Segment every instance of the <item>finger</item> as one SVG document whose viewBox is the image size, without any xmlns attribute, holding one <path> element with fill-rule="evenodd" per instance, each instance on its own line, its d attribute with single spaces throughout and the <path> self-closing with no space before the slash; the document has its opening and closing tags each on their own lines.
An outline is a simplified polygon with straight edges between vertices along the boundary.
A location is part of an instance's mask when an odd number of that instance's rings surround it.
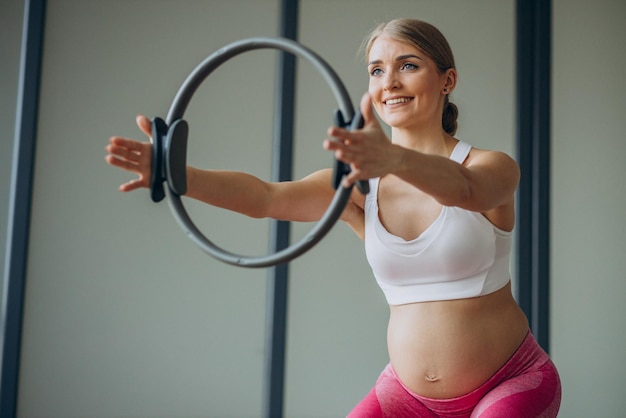
<svg viewBox="0 0 626 418">
<path fill-rule="evenodd" d="M 144 187 L 144 183 L 142 179 L 137 179 L 130 181 L 121 185 L 120 184 L 119 190 L 123 192 L 128 192 Z"/>
<path fill-rule="evenodd" d="M 347 144 L 342 143 L 337 141 L 329 140 L 324 141 L 324 148 L 328 151 L 334 152 L 335 159 L 345 162 L 349 162 L 350 154 L 350 149 Z"/>
<path fill-rule="evenodd" d="M 336 126 L 331 126 L 327 131 L 327 135 L 330 137 L 335 138 L 340 141 L 340 138 L 344 137 L 348 131 L 346 129 L 340 128 Z"/>
<path fill-rule="evenodd" d="M 133 151 L 125 147 L 116 146 L 111 144 L 106 147 L 105 148 L 109 155 L 113 156 L 120 159 L 127 160 L 131 161 L 135 163 L 139 163 L 140 153 L 136 151 Z"/>
<path fill-rule="evenodd" d="M 354 179 L 352 173 L 343 177 L 342 182 L 342 186 L 345 188 L 347 188 L 351 186 L 355 183 L 356 179 Z"/>
<path fill-rule="evenodd" d="M 137 125 L 142 132 L 147 136 L 151 138 L 152 134 L 151 132 L 152 130 L 152 123 L 146 116 L 142 115 L 137 115 L 136 120 Z"/>
<path fill-rule="evenodd" d="M 329 136 L 335 140 L 330 141 L 341 144 L 349 145 L 359 140 L 360 134 L 356 131 L 350 131 L 342 128 L 334 127 L 330 127 L 328 133 Z"/>
<path fill-rule="evenodd" d="M 351 149 L 350 147 L 342 146 L 334 151 L 335 160 L 336 159 L 343 162 L 348 164 L 352 164 L 354 162 L 355 154 Z"/>
<path fill-rule="evenodd" d="M 140 168 L 138 164 L 125 160 L 116 157 L 108 154 L 105 158 L 106 162 L 110 165 L 128 171 L 135 173 L 140 173 Z"/>
<path fill-rule="evenodd" d="M 370 93 L 366 93 L 362 96 L 360 104 L 360 109 L 363 117 L 366 124 L 371 121 L 375 119 L 371 103 L 371 96 L 368 94 Z"/>
<path fill-rule="evenodd" d="M 130 150 L 139 152 L 143 151 L 143 144 L 135 140 L 118 137 L 111 137 L 109 140 L 110 144 L 114 146 L 126 148 Z"/>
<path fill-rule="evenodd" d="M 348 186 L 353 184 L 360 180 L 362 180 L 358 167 L 353 164 L 351 164 L 351 171 L 344 178 L 347 185 Z"/>
<path fill-rule="evenodd" d="M 342 143 L 337 140 L 327 139 L 323 141 L 323 148 L 328 151 L 334 151 L 342 147 Z"/>
</svg>

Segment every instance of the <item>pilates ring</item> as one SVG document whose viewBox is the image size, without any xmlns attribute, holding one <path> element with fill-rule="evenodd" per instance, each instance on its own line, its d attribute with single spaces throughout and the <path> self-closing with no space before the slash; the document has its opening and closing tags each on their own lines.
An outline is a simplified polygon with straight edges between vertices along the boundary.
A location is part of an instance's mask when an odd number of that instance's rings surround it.
<svg viewBox="0 0 626 418">
<path fill-rule="evenodd" d="M 233 253 L 219 247 L 211 241 L 198 229 L 189 216 L 180 197 L 186 193 L 186 161 L 188 126 L 182 117 L 194 93 L 201 84 L 215 69 L 228 60 L 245 52 L 260 49 L 278 49 L 308 60 L 321 74 L 330 87 L 339 106 L 335 116 L 334 124 L 352 130 L 362 127 L 363 120 L 359 113 L 355 114 L 348 92 L 336 73 L 317 53 L 290 39 L 257 37 L 240 40 L 225 46 L 211 54 L 193 70 L 180 87 L 170 107 L 166 120 L 155 118 L 152 122 L 152 174 L 150 182 L 150 190 L 152 201 L 157 202 L 168 196 L 171 210 L 185 233 L 203 250 L 210 255 L 228 264 L 245 267 L 267 267 L 288 262 L 310 249 L 326 235 L 339 218 L 349 199 L 353 186 L 345 187 L 341 184 L 341 180 L 350 170 L 349 166 L 337 160 L 335 162 L 332 186 L 337 190 L 326 212 L 318 222 L 300 241 L 272 254 L 261 256 L 246 256 Z M 357 182 L 357 186 L 363 194 L 369 192 L 369 182 L 365 180 Z"/>
</svg>

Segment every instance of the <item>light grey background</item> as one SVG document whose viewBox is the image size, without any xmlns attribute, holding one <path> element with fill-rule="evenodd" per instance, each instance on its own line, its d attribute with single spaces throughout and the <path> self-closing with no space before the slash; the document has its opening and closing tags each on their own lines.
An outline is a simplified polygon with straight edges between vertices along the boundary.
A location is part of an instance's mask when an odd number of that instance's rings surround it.
<svg viewBox="0 0 626 418">
<path fill-rule="evenodd" d="M 625 133 L 626 85 L 624 78 L 626 29 L 623 24 L 626 13 L 626 3 L 618 0 L 596 2 L 559 0 L 554 2 L 553 112 L 552 203 L 551 297 L 552 315 L 551 335 L 552 353 L 559 367 L 564 386 L 563 417 L 623 417 L 626 410 L 626 364 L 622 356 L 626 349 L 626 330 L 622 321 L 626 316 L 626 305 L 623 300 L 626 290 L 626 259 L 621 252 L 626 246 L 626 188 L 624 184 L 626 173 L 626 148 Z"/>
<path fill-rule="evenodd" d="M 257 417 L 261 409 L 266 272 L 226 266 L 201 252 L 178 228 L 165 202 L 155 206 L 144 191 L 122 195 L 115 188 L 129 177 L 104 164 L 104 145 L 111 134 L 141 138 L 134 124 L 134 115 L 164 116 L 177 88 L 193 67 L 211 52 L 229 42 L 251 36 L 276 36 L 280 9 L 277 0 L 147 1 L 49 0 L 47 17 L 19 389 L 19 416 Z M 563 417 L 620 417 L 626 407 L 624 398 L 626 334 L 619 321 L 626 316 L 624 270 L 625 223 L 623 113 L 625 92 L 622 70 L 626 62 L 623 50 L 625 4 L 618 0 L 554 0 L 552 211 L 552 296 L 551 351 L 563 379 Z M 342 417 L 368 391 L 387 361 L 385 342 L 387 308 L 366 264 L 361 244 L 344 225 L 338 225 L 321 244 L 291 264 L 287 359 L 286 416 L 291 417 Z M 455 52 L 461 81 L 453 97 L 461 111 L 459 136 L 479 147 L 493 148 L 514 154 L 515 77 L 514 0 L 480 0 L 419 1 L 301 0 L 299 40 L 326 58 L 346 84 L 356 104 L 367 86 L 366 72 L 356 53 L 362 38 L 375 22 L 398 16 L 413 16 L 432 22 L 445 33 Z M 198 166 L 242 169 L 267 179 L 270 175 L 276 53 L 257 50 L 221 66 L 197 92 L 186 115 L 191 127 L 189 162 Z M 0 154 L 0 234 L 5 238 L 18 74 L 23 0 L 3 0 L 0 4 L 0 128 L 3 150 Z M 295 168 L 297 178 L 331 163 L 331 157 L 320 148 L 335 105 L 327 88 L 306 62 L 299 65 Z M 267 251 L 268 223 L 188 202 L 191 216 L 208 235 L 226 248 L 252 254 Z M 309 224 L 294 226 L 294 240 L 309 230 Z"/>
</svg>

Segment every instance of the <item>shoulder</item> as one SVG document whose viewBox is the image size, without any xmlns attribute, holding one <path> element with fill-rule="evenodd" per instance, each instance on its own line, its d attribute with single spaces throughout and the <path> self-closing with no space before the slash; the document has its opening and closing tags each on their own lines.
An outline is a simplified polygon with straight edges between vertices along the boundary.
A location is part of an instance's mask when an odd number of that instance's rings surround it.
<svg viewBox="0 0 626 418">
<path fill-rule="evenodd" d="M 471 176 L 483 196 L 490 196 L 484 201 L 488 202 L 480 211 L 489 221 L 502 230 L 512 231 L 515 221 L 515 192 L 519 184 L 520 174 L 519 166 L 515 160 L 505 152 L 473 148 L 464 164 L 472 175 Z"/>
<path fill-rule="evenodd" d="M 515 159 L 505 152 L 494 150 L 483 149 L 472 147 L 471 151 L 463 164 L 469 169 L 476 169 L 495 170 L 501 174 L 505 174 L 519 181 L 520 171 L 519 166 Z"/>
</svg>

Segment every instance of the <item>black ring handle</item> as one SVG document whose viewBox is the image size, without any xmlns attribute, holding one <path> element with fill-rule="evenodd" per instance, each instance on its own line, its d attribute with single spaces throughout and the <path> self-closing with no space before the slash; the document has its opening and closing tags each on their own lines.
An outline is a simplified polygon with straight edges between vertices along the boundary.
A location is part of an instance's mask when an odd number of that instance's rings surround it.
<svg viewBox="0 0 626 418">
<path fill-rule="evenodd" d="M 360 111 L 357 111 L 351 120 L 346 120 L 340 110 L 337 110 L 334 117 L 334 125 L 343 128 L 349 127 L 347 128 L 352 131 L 363 128 L 364 124 L 364 120 Z M 337 189 L 341 183 L 343 177 L 351 172 L 351 168 L 348 164 L 336 159 L 335 161 L 332 184 L 335 189 Z M 356 184 L 359 191 L 363 194 L 368 194 L 370 189 L 368 180 L 357 180 Z"/>
</svg>

